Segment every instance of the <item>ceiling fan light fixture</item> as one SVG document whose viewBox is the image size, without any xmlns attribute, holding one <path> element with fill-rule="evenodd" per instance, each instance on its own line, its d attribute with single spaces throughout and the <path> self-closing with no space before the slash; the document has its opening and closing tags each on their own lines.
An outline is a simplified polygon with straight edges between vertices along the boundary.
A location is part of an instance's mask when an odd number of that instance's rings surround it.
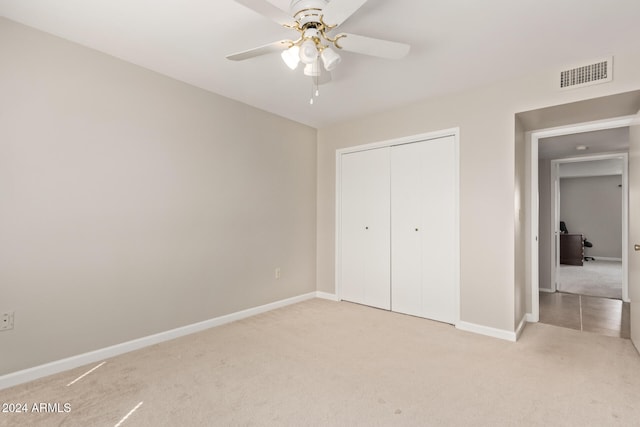
<svg viewBox="0 0 640 427">
<path fill-rule="evenodd" d="M 341 59 L 340 55 L 330 48 L 325 48 L 321 54 L 321 58 L 323 62 L 324 67 L 327 71 L 331 71 L 336 68 L 336 66 L 340 63 Z"/>
<path fill-rule="evenodd" d="M 318 50 L 313 40 L 307 39 L 300 45 L 299 56 L 301 61 L 306 64 L 310 64 L 316 61 L 318 54 Z"/>
<path fill-rule="evenodd" d="M 310 103 L 313 104 L 314 96 L 318 96 L 318 86 L 331 81 L 331 71 L 337 68 L 341 61 L 340 51 L 350 52 L 388 59 L 401 59 L 409 53 L 410 45 L 348 33 L 341 33 L 331 36 L 330 34 L 369 0 L 290 0 L 290 8 L 288 13 L 273 4 L 273 0 L 234 0 L 238 3 L 274 21 L 283 27 L 297 32 L 296 38 L 281 40 L 229 55 L 227 59 L 235 61 L 241 61 L 275 52 L 280 53 L 283 60 L 290 69 L 295 70 L 302 61 L 304 75 L 312 78 L 312 95 Z"/>
<path fill-rule="evenodd" d="M 281 56 L 286 65 L 292 70 L 296 69 L 300 61 L 300 50 L 298 46 L 293 46 L 286 50 L 281 53 Z"/>
</svg>

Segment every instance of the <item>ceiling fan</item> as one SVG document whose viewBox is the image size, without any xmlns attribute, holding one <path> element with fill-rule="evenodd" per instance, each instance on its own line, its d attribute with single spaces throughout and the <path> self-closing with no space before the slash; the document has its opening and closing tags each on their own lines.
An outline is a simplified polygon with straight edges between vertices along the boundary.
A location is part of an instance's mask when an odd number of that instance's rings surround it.
<svg viewBox="0 0 640 427">
<path fill-rule="evenodd" d="M 291 0 L 289 14 L 266 0 L 234 0 L 245 6 L 285 27 L 299 32 L 296 40 L 280 40 L 248 50 L 228 55 L 227 59 L 239 61 L 275 52 L 281 52 L 282 58 L 289 68 L 296 69 L 301 61 L 304 65 L 304 74 L 314 78 L 317 85 L 330 80 L 330 74 L 321 72 L 320 61 L 327 72 L 332 70 L 341 62 L 341 56 L 335 51 L 346 51 L 389 59 L 401 59 L 409 53 L 410 45 L 347 33 L 340 33 L 332 37 L 330 33 L 358 10 L 368 0 Z"/>
</svg>

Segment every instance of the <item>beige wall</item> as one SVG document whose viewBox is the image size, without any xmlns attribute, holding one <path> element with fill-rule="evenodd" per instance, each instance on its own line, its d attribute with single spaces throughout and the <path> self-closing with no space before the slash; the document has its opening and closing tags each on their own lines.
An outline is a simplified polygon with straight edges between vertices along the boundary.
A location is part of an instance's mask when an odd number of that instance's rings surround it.
<svg viewBox="0 0 640 427">
<path fill-rule="evenodd" d="M 514 152 L 513 147 L 514 115 L 504 121 L 500 121 L 501 111 L 484 108 L 484 98 L 458 95 L 399 110 L 319 130 L 318 147 L 319 195 L 318 272 L 318 288 L 323 291 L 334 292 L 335 152 L 338 148 L 460 126 L 461 130 L 461 205 L 461 320 L 470 320 L 469 313 L 473 311 L 477 301 L 483 301 L 487 295 L 493 295 L 498 299 L 492 302 L 501 309 L 489 311 L 479 324 L 513 330 L 514 312 L 514 227 L 513 222 L 514 172 Z M 493 141 L 510 141 L 511 146 L 499 151 L 487 150 L 484 145 L 485 137 Z M 481 286 L 465 286 L 486 277 L 493 277 Z M 488 216 L 477 206 L 495 206 Z M 478 165 L 482 178 L 469 176 Z M 485 126 L 485 123 L 496 123 L 496 126 Z M 483 136 L 475 133 L 483 128 Z M 478 247 L 474 242 L 485 242 Z M 491 252 L 494 256 L 485 256 Z M 481 261 L 470 261 L 474 258 Z"/>
<path fill-rule="evenodd" d="M 0 375 L 285 298 L 315 291 L 316 203 L 316 130 L 309 128 L 0 18 L 0 311 L 15 310 L 15 329 L 0 333 Z M 274 280 L 274 268 L 282 268 L 282 279 Z"/>
<path fill-rule="evenodd" d="M 539 288 L 544 289 L 551 290 L 552 286 L 551 268 L 552 266 L 552 248 L 553 240 L 552 236 L 553 228 L 553 219 L 551 193 L 551 160 L 547 159 L 543 159 L 538 162 L 539 167 L 538 172 L 539 210 L 539 246 Z"/>
<path fill-rule="evenodd" d="M 567 91 L 555 90 L 556 70 L 457 94 L 422 101 L 390 111 L 314 130 L 0 18 L 0 193 L 3 207 L 0 211 L 0 310 L 15 310 L 15 330 L 0 333 L 1 374 L 315 290 L 334 292 L 335 149 L 453 127 L 461 129 L 461 320 L 512 332 L 522 311 L 521 232 L 514 215 L 514 195 L 521 186 L 522 164 L 514 135 L 516 113 L 640 88 L 640 53 L 614 52 L 616 67 L 614 83 Z M 282 267 L 283 279 L 273 280 L 273 268 Z"/>
<path fill-rule="evenodd" d="M 560 178 L 560 216 L 571 233 L 581 233 L 593 244 L 593 248 L 585 248 L 585 256 L 622 259 L 622 190 L 619 186 L 622 182 L 622 176 L 612 176 Z"/>
<path fill-rule="evenodd" d="M 520 323 L 526 315 L 527 311 L 527 297 L 530 292 L 530 273 L 527 267 L 530 258 L 528 247 L 529 241 L 528 236 L 529 230 L 526 218 L 527 197 L 528 193 L 527 188 L 527 160 L 525 132 L 521 122 L 516 116 L 515 121 L 514 144 L 515 142 L 515 174 L 514 178 L 515 182 L 514 219 L 515 229 L 514 255 L 515 261 L 514 290 L 515 294 L 514 305 L 514 328 L 517 328 Z"/>
<path fill-rule="evenodd" d="M 323 128 L 318 131 L 318 268 L 317 283 L 320 291 L 334 292 L 335 200 L 335 149 L 453 127 L 460 127 L 461 182 L 461 320 L 506 331 L 514 331 L 516 295 L 514 197 L 516 185 L 514 127 L 514 115 L 519 112 L 638 89 L 640 85 L 640 53 L 614 52 L 616 60 L 614 83 L 567 91 L 556 90 L 557 76 L 554 70 L 474 90 L 419 102 L 390 111 Z"/>
</svg>

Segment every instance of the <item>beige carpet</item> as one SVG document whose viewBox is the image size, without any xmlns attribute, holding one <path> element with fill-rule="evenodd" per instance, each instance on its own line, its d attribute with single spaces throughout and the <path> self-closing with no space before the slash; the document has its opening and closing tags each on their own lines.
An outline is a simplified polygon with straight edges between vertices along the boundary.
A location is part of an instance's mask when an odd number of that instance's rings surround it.
<svg viewBox="0 0 640 427">
<path fill-rule="evenodd" d="M 630 341 L 540 324 L 529 324 L 518 344 L 455 330 L 452 326 L 348 303 L 313 300 L 110 359 L 105 364 L 70 386 L 66 385 L 97 364 L 74 370 L 0 392 L 0 402 L 51 403 L 70 404 L 70 413 L 36 414 L 0 414 L 1 426 L 114 426 L 137 407 L 120 426 L 236 426 L 259 425 L 306 426 L 376 426 L 399 425 L 427 426 L 568 425 L 582 426 L 639 425 L 640 421 L 640 358 Z"/>
<path fill-rule="evenodd" d="M 559 272 L 559 278 L 558 291 L 576 294 L 599 297 L 622 299 L 622 263 L 614 261 L 601 261 L 597 260 L 584 262 L 583 266 L 560 265 Z"/>
</svg>

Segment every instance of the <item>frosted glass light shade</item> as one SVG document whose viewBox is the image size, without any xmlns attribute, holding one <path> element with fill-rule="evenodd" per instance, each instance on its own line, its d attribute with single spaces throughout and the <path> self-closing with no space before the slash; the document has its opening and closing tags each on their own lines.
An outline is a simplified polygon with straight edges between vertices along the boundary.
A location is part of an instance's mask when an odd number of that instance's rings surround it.
<svg viewBox="0 0 640 427">
<path fill-rule="evenodd" d="M 329 48 L 325 48 L 321 54 L 321 58 L 323 62 L 324 68 L 328 71 L 333 70 L 340 63 L 341 59 L 340 55 L 336 53 L 333 49 Z"/>
<path fill-rule="evenodd" d="M 292 70 L 296 69 L 300 61 L 299 50 L 300 50 L 298 46 L 292 46 L 292 47 L 282 52 L 281 56 L 286 65 Z"/>
<path fill-rule="evenodd" d="M 318 77 L 320 74 L 320 69 L 318 61 L 313 61 L 315 62 L 306 65 L 304 69 L 304 75 L 314 77 Z"/>
<path fill-rule="evenodd" d="M 312 40 L 308 39 L 301 44 L 299 54 L 300 59 L 303 63 L 308 64 L 315 62 L 318 56 L 318 51 L 315 44 Z"/>
</svg>

